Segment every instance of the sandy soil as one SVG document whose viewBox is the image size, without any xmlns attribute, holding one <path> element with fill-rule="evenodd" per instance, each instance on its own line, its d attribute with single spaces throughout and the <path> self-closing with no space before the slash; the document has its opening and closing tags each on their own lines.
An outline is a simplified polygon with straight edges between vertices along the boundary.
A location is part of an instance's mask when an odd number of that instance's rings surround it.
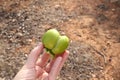
<svg viewBox="0 0 120 80">
<path fill-rule="evenodd" d="M 41 41 L 41 38 L 45 31 L 51 28 L 55 28 L 60 31 L 61 34 L 63 34 L 67 35 L 70 39 L 70 45 L 68 49 L 70 51 L 70 55 L 64 66 L 61 71 L 59 76 L 58 76 L 57 80 L 119 80 L 120 78 L 120 23 L 120 1 L 114 0 L 0 0 L 0 80 L 12 80 L 15 75 L 25 62 L 29 53 L 35 46 L 35 45 Z"/>
</svg>

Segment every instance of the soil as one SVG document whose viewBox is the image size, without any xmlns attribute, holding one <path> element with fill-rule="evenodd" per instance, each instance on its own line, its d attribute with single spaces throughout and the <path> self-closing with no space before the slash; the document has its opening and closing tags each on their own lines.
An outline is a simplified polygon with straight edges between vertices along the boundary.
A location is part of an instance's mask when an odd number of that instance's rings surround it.
<svg viewBox="0 0 120 80">
<path fill-rule="evenodd" d="M 69 58 L 68 59 L 64 65 L 57 79 L 58 80 L 120 80 L 120 25 L 120 1 L 116 0 L 0 0 L 0 80 L 12 80 L 13 78 L 23 65 L 25 62 L 29 53 L 35 46 L 35 45 L 41 41 L 41 38 L 45 31 L 52 28 L 56 28 L 61 34 L 66 35 L 70 38 L 70 44 L 68 49 L 70 52 Z"/>
</svg>

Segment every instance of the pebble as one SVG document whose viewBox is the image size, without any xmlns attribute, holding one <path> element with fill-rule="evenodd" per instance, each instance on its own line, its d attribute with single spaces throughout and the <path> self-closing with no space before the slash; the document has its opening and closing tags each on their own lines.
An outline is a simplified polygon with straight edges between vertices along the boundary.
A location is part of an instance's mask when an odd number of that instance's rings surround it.
<svg viewBox="0 0 120 80">
<path fill-rule="evenodd" d="M 21 37 L 22 35 L 23 37 L 23 34 L 19 32 L 19 33 L 16 34 L 16 35 Z"/>
</svg>

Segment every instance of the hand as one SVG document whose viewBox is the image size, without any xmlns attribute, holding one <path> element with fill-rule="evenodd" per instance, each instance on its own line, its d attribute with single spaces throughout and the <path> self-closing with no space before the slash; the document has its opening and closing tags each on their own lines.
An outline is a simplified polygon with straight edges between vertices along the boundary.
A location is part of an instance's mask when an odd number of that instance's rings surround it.
<svg viewBox="0 0 120 80">
<path fill-rule="evenodd" d="M 61 55 L 57 56 L 53 59 L 49 58 L 52 57 L 42 49 L 44 49 L 43 44 L 41 44 L 39 45 L 33 49 L 29 55 L 26 63 L 22 68 L 17 74 L 14 79 L 15 80 L 55 80 L 61 69 L 68 56 L 69 52 L 67 51 L 66 51 Z M 39 57 L 40 55 L 40 59 Z"/>
</svg>

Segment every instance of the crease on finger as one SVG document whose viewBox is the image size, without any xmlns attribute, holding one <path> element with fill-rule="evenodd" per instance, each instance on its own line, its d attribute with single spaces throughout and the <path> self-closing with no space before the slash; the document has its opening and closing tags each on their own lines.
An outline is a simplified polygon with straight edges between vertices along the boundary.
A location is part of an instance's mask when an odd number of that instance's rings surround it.
<svg viewBox="0 0 120 80">
<path fill-rule="evenodd" d="M 50 59 L 50 62 L 47 64 L 45 68 L 46 72 L 48 72 L 49 73 L 52 66 L 55 61 L 56 57 L 55 59 Z"/>
<path fill-rule="evenodd" d="M 37 66 L 36 67 L 36 78 L 37 78 L 43 74 L 45 72 L 41 67 Z"/>
</svg>

